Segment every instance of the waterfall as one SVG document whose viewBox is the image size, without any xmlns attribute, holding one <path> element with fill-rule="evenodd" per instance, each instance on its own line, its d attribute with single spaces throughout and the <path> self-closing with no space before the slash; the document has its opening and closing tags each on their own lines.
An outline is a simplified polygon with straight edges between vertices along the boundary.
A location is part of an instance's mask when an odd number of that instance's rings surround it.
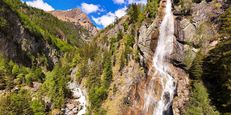
<svg viewBox="0 0 231 115">
<path fill-rule="evenodd" d="M 173 50 L 174 29 L 174 18 L 172 12 L 172 5 L 171 0 L 166 0 L 165 15 L 162 22 L 160 26 L 160 33 L 158 42 L 153 59 L 153 65 L 156 71 L 154 76 L 151 80 L 151 83 L 148 84 L 147 91 L 145 95 L 145 103 L 144 108 L 147 113 L 150 106 L 154 106 L 152 113 L 154 115 L 172 114 L 169 111 L 172 104 L 173 96 L 174 98 L 175 83 L 173 78 L 169 73 L 168 62 L 168 58 L 172 52 Z M 161 88 L 162 86 L 161 94 L 159 94 L 159 99 L 155 98 L 157 97 L 156 95 L 158 94 L 153 93 L 154 85 L 153 81 L 157 78 L 155 77 L 158 76 L 160 80 Z M 152 95 L 155 94 L 154 96 Z"/>
<path fill-rule="evenodd" d="M 63 114 L 68 115 L 85 115 L 87 111 L 87 104 L 86 91 L 77 84 L 76 81 L 75 76 L 77 71 L 77 67 L 76 67 L 72 70 L 71 75 L 71 79 L 73 79 L 69 82 L 68 83 L 67 87 L 72 93 L 72 98 L 64 105 L 67 106 L 63 109 L 65 109 L 65 113 Z M 69 108 L 68 106 L 69 104 Z"/>
</svg>

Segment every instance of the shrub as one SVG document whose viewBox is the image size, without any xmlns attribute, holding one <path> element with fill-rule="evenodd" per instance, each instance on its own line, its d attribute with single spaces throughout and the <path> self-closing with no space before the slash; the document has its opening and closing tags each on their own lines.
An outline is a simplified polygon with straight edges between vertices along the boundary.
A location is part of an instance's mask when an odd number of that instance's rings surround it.
<svg viewBox="0 0 231 115">
<path fill-rule="evenodd" d="M 107 89 L 103 87 L 94 87 L 96 88 L 91 88 L 90 92 L 89 90 L 89 95 L 88 96 L 91 102 L 91 107 L 92 105 L 93 109 L 99 108 L 101 106 L 103 99 L 104 101 L 107 97 Z"/>
<path fill-rule="evenodd" d="M 230 37 L 231 35 L 231 26 L 230 28 L 231 22 L 231 17 L 230 19 L 231 15 L 231 7 L 230 7 L 227 9 L 226 10 L 220 17 L 221 27 L 220 31 L 221 29 L 221 33 L 228 37 Z"/>
<path fill-rule="evenodd" d="M 15 76 L 19 74 L 20 70 L 19 66 L 15 64 L 12 69 L 12 74 Z"/>
<path fill-rule="evenodd" d="M 8 24 L 7 20 L 5 18 L 1 17 L 0 18 L 0 29 L 4 29 Z"/>
<path fill-rule="evenodd" d="M 108 86 L 109 87 L 112 80 L 113 73 L 112 70 L 111 56 L 108 52 L 104 58 L 104 62 L 103 67 L 104 68 L 103 71 L 103 79 L 102 83 L 103 81 L 103 86 L 107 88 L 108 90 Z"/>
<path fill-rule="evenodd" d="M 50 100 L 54 103 L 54 107 L 60 108 L 64 103 L 65 93 L 67 90 L 66 91 L 66 86 L 65 71 L 63 71 L 63 69 L 59 64 L 57 65 L 56 65 L 54 69 L 50 72 L 46 73 L 46 79 L 42 86 L 42 89 L 41 87 L 40 92 L 44 95 L 45 95 L 51 98 L 53 100 Z"/>
<path fill-rule="evenodd" d="M 33 73 L 27 73 L 29 74 L 25 75 L 25 81 L 27 85 L 32 86 Z"/>
<path fill-rule="evenodd" d="M 190 69 L 189 68 L 190 77 L 195 80 L 197 80 L 202 79 L 203 69 L 202 71 L 203 58 L 202 54 L 199 52 L 198 52 L 194 60 Z"/>
<path fill-rule="evenodd" d="M 138 6 L 135 4 L 131 4 L 128 9 L 128 11 L 127 11 L 130 19 L 130 23 L 136 23 L 138 21 L 139 11 Z"/>
<path fill-rule="evenodd" d="M 30 103 L 31 97 L 30 97 L 28 92 L 25 90 L 21 90 L 17 93 L 10 93 L 5 96 L 0 97 L 0 104 L 1 102 L 0 107 L 0 115 L 8 115 L 8 114 L 12 115 L 16 115 L 20 114 L 25 115 L 32 115 L 33 113 L 32 109 L 30 107 Z"/>
<path fill-rule="evenodd" d="M 118 45 L 116 45 L 118 41 L 116 37 L 113 37 L 109 40 L 111 40 L 110 45 L 111 43 L 110 50 L 111 54 L 113 55 L 115 52 L 117 48 L 116 46 Z"/>
<path fill-rule="evenodd" d="M 230 109 L 231 111 L 231 64 L 230 66 L 231 61 L 230 56 L 231 58 L 231 40 L 226 40 L 228 41 L 223 41 L 218 44 L 214 49 L 210 51 L 208 56 L 204 59 L 203 68 L 204 73 L 203 74 L 203 80 L 206 84 L 210 93 L 211 98 L 213 103 L 221 113 L 231 112 Z"/>
<path fill-rule="evenodd" d="M 180 0 L 180 3 L 178 4 L 180 4 L 182 9 L 181 10 L 182 13 L 186 15 L 190 13 L 191 12 L 192 0 Z"/>
<path fill-rule="evenodd" d="M 119 68 L 120 72 L 124 67 L 126 64 L 126 55 L 125 54 L 127 53 L 123 53 L 126 51 L 122 51 L 121 55 L 120 56 L 120 70 Z"/>
<path fill-rule="evenodd" d="M 210 102 L 207 91 L 203 84 L 199 81 L 194 81 L 192 84 L 192 90 L 189 102 L 186 105 L 184 112 L 185 115 L 199 115 L 203 114 L 210 115 L 219 115 L 219 113 L 215 110 L 213 106 L 210 105 Z"/>
<path fill-rule="evenodd" d="M 40 100 L 36 100 L 38 99 L 34 100 L 30 102 L 30 106 L 34 114 L 35 115 L 45 115 L 45 107 L 44 103 Z"/>
<path fill-rule="evenodd" d="M 147 13 L 149 18 L 154 18 L 156 15 L 158 10 L 159 4 L 159 0 L 147 0 L 146 10 L 146 14 Z"/>
<path fill-rule="evenodd" d="M 125 31 L 127 31 L 129 26 L 128 22 L 127 21 L 123 24 L 124 30 Z"/>
</svg>

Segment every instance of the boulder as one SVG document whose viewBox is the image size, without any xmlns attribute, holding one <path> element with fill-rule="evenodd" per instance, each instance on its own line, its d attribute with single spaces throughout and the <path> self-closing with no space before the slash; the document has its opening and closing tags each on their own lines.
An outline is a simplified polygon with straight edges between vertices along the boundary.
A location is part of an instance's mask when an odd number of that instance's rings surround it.
<svg viewBox="0 0 231 115">
<path fill-rule="evenodd" d="M 74 104 L 70 103 L 66 104 L 66 107 L 70 110 L 71 110 L 76 106 Z"/>
</svg>

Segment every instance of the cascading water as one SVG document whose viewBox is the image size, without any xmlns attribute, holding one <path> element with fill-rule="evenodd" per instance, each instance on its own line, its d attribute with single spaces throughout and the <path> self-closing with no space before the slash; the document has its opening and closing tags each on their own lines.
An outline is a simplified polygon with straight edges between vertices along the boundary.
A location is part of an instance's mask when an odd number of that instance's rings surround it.
<svg viewBox="0 0 231 115">
<path fill-rule="evenodd" d="M 145 102 L 144 109 L 147 113 L 149 110 L 150 106 L 154 106 L 152 112 L 150 112 L 154 115 L 172 114 L 169 110 L 172 104 L 173 96 L 174 98 L 175 83 L 173 78 L 169 73 L 168 62 L 168 58 L 166 57 L 169 57 L 173 50 L 174 29 L 174 18 L 172 12 L 172 5 L 171 0 L 166 0 L 165 15 L 162 22 L 160 26 L 160 33 L 158 42 L 153 59 L 153 65 L 156 71 L 151 80 L 147 87 L 148 88 L 145 94 Z M 153 93 L 154 86 L 155 86 L 153 82 L 157 77 L 158 75 L 162 89 L 160 94 Z"/>
<path fill-rule="evenodd" d="M 86 114 L 87 108 L 87 100 L 85 92 L 85 90 L 80 87 L 76 82 L 75 76 L 77 71 L 77 67 L 73 69 L 71 73 L 71 77 L 72 81 L 68 82 L 68 84 L 67 88 L 72 92 L 72 96 L 73 98 L 67 103 L 66 104 L 65 113 L 63 114 L 68 115 L 82 115 Z M 68 107 L 69 104 L 69 109 Z"/>
</svg>

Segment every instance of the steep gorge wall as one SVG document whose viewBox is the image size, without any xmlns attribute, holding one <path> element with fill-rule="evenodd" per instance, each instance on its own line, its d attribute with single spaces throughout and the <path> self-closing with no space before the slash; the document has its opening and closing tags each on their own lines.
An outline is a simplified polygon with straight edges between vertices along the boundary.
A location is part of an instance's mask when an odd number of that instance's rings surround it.
<svg viewBox="0 0 231 115">
<path fill-rule="evenodd" d="M 57 49 L 46 41 L 37 36 L 34 35 L 27 30 L 29 29 L 25 29 L 20 19 L 17 14 L 13 12 L 11 8 L 1 1 L 0 4 L 2 10 L 0 13 L 1 16 L 5 18 L 3 19 L 6 20 L 6 25 L 5 27 L 1 27 L 0 34 L 0 44 L 1 44 L 0 48 L 1 52 L 3 52 L 6 57 L 16 62 L 17 63 L 25 65 L 29 67 L 31 67 L 33 63 L 37 63 L 38 67 L 44 64 L 43 60 L 39 57 L 45 56 L 42 58 L 47 58 L 48 63 L 47 65 L 49 69 L 53 68 L 53 66 L 58 60 Z M 34 59 L 31 58 L 33 57 Z"/>
<path fill-rule="evenodd" d="M 154 89 L 150 89 L 154 91 L 154 95 L 160 95 L 163 89 L 161 85 L 160 79 L 156 76 L 156 79 L 157 80 L 151 81 L 150 80 L 151 78 L 155 76 L 153 76 L 156 70 L 154 70 L 152 63 L 153 58 L 153 54 L 154 54 L 157 42 L 159 35 L 159 25 L 164 14 L 163 15 L 163 10 L 165 7 L 165 1 L 161 1 L 160 4 L 159 13 L 158 17 L 156 17 L 152 24 L 148 27 L 147 26 L 144 22 L 140 29 L 139 33 L 140 33 L 138 41 L 138 45 L 142 53 L 142 57 L 144 65 L 146 65 L 147 69 L 147 77 L 144 79 L 134 84 L 131 88 L 129 96 L 130 100 L 133 104 L 129 107 L 129 111 L 125 112 L 125 114 L 147 114 L 148 115 L 153 113 L 151 112 L 155 109 L 154 105 L 153 108 L 149 108 L 149 111 L 146 113 L 143 111 L 144 105 L 143 107 L 144 103 L 143 101 L 145 96 L 144 95 L 145 90 L 148 90 L 147 84 L 149 84 L 153 81 Z M 178 107 L 175 108 L 182 108 L 182 106 L 187 99 L 188 93 L 188 89 L 189 81 L 187 76 L 185 72 L 181 69 L 176 67 L 171 64 L 170 65 L 171 73 L 170 73 L 175 79 L 177 84 L 177 90 L 176 92 L 178 96 L 178 100 L 176 101 L 179 102 L 173 105 Z M 176 60 L 181 57 L 182 57 L 182 47 L 177 41 L 175 37 L 174 42 L 174 52 L 171 57 L 173 59 L 171 60 L 176 59 Z M 180 110 L 173 110 L 177 112 Z M 161 97 L 156 97 L 157 99 Z M 177 99 L 176 97 L 174 101 Z"/>
<path fill-rule="evenodd" d="M 190 5 L 187 13 L 185 8 L 182 4 L 174 4 L 175 24 L 175 29 L 174 50 L 170 58 L 171 62 L 170 63 L 171 72 L 170 73 L 174 78 L 176 82 L 177 89 L 175 90 L 176 94 L 174 99 L 172 108 L 175 115 L 182 114 L 184 108 L 184 104 L 189 100 L 189 94 L 190 90 L 188 70 L 191 66 L 192 62 L 196 56 L 197 52 L 202 51 L 206 54 L 212 48 L 219 42 L 218 25 L 216 22 L 216 18 L 224 12 L 222 6 L 224 5 L 223 1 L 215 1 L 209 2 L 203 1 L 199 3 L 194 3 L 190 2 Z M 128 107 L 124 109 L 124 114 L 151 114 L 149 113 L 143 113 L 143 110 L 142 110 L 144 102 L 143 100 L 144 96 L 144 90 L 146 90 L 146 85 L 149 83 L 152 76 L 155 72 L 153 68 L 152 62 L 152 58 L 154 53 L 159 34 L 158 30 L 162 15 L 163 15 L 160 9 L 164 6 L 160 1 L 159 15 L 155 19 L 151 25 L 147 25 L 144 21 L 140 28 L 139 33 L 138 46 L 142 54 L 141 59 L 141 64 L 147 68 L 146 77 L 137 82 L 137 81 L 133 83 L 130 88 L 131 89 L 128 95 L 129 102 L 132 102 Z M 161 93 L 162 89 L 159 80 L 156 80 L 154 84 L 156 89 L 153 89 L 156 94 Z"/>
</svg>

